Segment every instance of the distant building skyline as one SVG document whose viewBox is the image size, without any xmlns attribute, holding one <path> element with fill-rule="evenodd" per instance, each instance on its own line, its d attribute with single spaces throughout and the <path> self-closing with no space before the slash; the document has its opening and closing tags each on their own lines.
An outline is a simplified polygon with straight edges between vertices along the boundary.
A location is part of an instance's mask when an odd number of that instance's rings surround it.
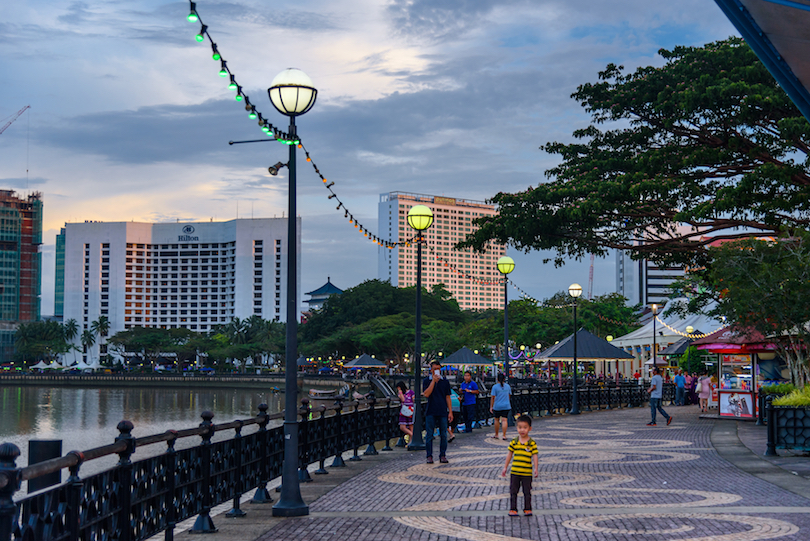
<svg viewBox="0 0 810 541">
<path fill-rule="evenodd" d="M 424 233 L 425 243 L 422 253 L 422 286 L 428 290 L 442 283 L 457 301 L 461 309 L 479 310 L 503 308 L 503 285 L 482 283 L 498 281 L 501 277 L 496 267 L 497 260 L 505 254 L 505 247 L 492 242 L 488 243 L 488 251 L 481 254 L 471 251 L 459 252 L 452 247 L 478 228 L 471 222 L 477 217 L 497 215 L 496 206 L 477 201 L 441 196 L 400 192 L 381 193 L 378 210 L 379 216 L 380 237 L 391 242 L 405 242 L 416 233 L 407 223 L 408 212 L 414 205 L 424 205 L 431 209 L 434 215 L 434 224 Z M 393 249 L 379 247 L 378 277 L 397 287 L 410 287 L 416 285 L 416 268 L 417 248 L 415 244 L 410 246 L 399 246 Z M 474 280 L 466 279 L 462 274 L 471 276 Z M 460 272 L 453 272 L 451 266 Z"/>
</svg>

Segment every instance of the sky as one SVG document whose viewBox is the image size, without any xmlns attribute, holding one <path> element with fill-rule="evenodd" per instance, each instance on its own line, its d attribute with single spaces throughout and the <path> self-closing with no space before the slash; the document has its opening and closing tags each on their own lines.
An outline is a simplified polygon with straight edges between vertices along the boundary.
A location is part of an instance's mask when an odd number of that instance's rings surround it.
<svg viewBox="0 0 810 541">
<path fill-rule="evenodd" d="M 261 113 L 279 127 L 288 123 L 269 103 L 266 91 L 275 75 L 289 66 L 306 71 L 319 91 L 316 105 L 297 121 L 298 133 L 320 169 L 359 222 L 376 233 L 379 194 L 398 191 L 480 200 L 549 181 L 543 173 L 558 161 L 538 148 L 549 141 L 571 142 L 573 131 L 588 125 L 589 115 L 569 96 L 611 62 L 628 68 L 663 64 L 656 51 L 678 45 L 699 45 L 737 34 L 712 0 L 653 2 L 646 0 L 300 0 L 296 2 L 251 0 L 199 0 L 197 10 L 236 79 Z M 0 125 L 26 104 L 32 107 L 0 136 L 0 189 L 44 193 L 42 314 L 53 314 L 54 238 L 66 221 L 201 221 L 282 216 L 288 206 L 286 169 L 273 178 L 266 167 L 286 159 L 288 147 L 274 142 L 228 146 L 228 141 L 264 137 L 222 78 L 208 43 L 194 40 L 200 24 L 187 22 L 189 3 L 158 0 L 103 1 L 23 0 L 4 3 L 0 32 L 0 51 L 4 67 L 0 88 Z M 302 158 L 298 174 L 298 212 L 302 219 L 302 291 L 314 290 L 328 279 L 343 289 L 377 277 L 377 246 L 356 232 L 331 201 L 319 178 Z M 542 261 L 551 254 L 507 250 L 517 260 L 512 280 L 531 296 L 542 300 L 578 281 L 587 290 L 590 261 L 571 261 L 559 269 Z M 615 292 L 614 258 L 595 260 L 593 295 Z"/>
</svg>

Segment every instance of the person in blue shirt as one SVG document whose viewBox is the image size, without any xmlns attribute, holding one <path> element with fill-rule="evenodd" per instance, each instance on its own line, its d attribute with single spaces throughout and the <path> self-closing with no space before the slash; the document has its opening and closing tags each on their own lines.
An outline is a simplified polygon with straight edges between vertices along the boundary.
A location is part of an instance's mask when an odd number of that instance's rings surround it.
<svg viewBox="0 0 810 541">
<path fill-rule="evenodd" d="M 680 370 L 674 378 L 674 382 L 676 387 L 675 404 L 677 406 L 683 406 L 684 404 L 685 391 L 686 379 L 683 374 Z"/>
<path fill-rule="evenodd" d="M 433 443 L 435 427 L 439 427 L 440 443 L 440 463 L 448 463 L 446 456 L 448 437 L 448 422 L 452 422 L 453 418 L 451 399 L 451 388 L 449 382 L 441 376 L 441 365 L 439 361 L 435 360 L 430 363 L 430 376 L 423 379 L 423 394 L 428 400 L 427 404 L 425 424 L 426 435 L 425 439 L 426 453 L 426 460 L 427 464 L 433 464 Z"/>
<path fill-rule="evenodd" d="M 462 394 L 462 412 L 464 420 L 466 433 L 471 433 L 473 429 L 473 424 L 476 418 L 476 404 L 479 393 L 479 388 L 476 382 L 472 381 L 472 375 L 470 371 L 465 371 L 464 376 L 464 380 L 460 387 Z"/>
<path fill-rule="evenodd" d="M 499 373 L 497 377 L 498 383 L 493 386 L 490 392 L 491 399 L 490 412 L 495 416 L 495 430 L 494 439 L 498 439 L 499 435 L 499 429 L 502 424 L 503 432 L 502 440 L 506 440 L 507 424 L 511 408 L 511 403 L 510 398 L 511 392 L 511 388 L 508 383 L 505 383 L 505 374 Z"/>
<path fill-rule="evenodd" d="M 653 376 L 651 379 L 651 385 L 648 391 L 650 398 L 649 400 L 652 418 L 650 423 L 646 426 L 656 426 L 656 411 L 660 412 L 666 420 L 666 424 L 670 425 L 672 421 L 672 416 L 667 414 L 667 412 L 663 409 L 661 404 L 663 393 L 663 380 L 660 374 L 660 370 L 657 366 L 653 368 Z"/>
</svg>

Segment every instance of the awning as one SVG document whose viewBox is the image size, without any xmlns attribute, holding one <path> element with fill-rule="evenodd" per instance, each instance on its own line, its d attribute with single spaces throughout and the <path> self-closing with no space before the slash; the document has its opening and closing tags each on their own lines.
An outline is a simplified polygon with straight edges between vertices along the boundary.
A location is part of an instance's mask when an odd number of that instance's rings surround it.
<svg viewBox="0 0 810 541">
<path fill-rule="evenodd" d="M 576 334 L 577 340 L 577 361 L 613 360 L 633 360 L 633 356 L 621 349 L 614 346 L 608 341 L 597 336 L 584 329 L 580 329 Z M 534 357 L 534 359 L 553 360 L 573 360 L 574 352 L 574 342 L 572 334 Z"/>
<path fill-rule="evenodd" d="M 492 366 L 493 362 L 469 349 L 465 346 L 460 349 L 441 361 L 442 365 L 465 366 Z"/>
<path fill-rule="evenodd" d="M 363 355 L 359 357 L 343 364 L 345 368 L 382 368 L 386 367 L 386 364 L 382 362 L 375 359 L 367 354 L 363 354 Z"/>
</svg>

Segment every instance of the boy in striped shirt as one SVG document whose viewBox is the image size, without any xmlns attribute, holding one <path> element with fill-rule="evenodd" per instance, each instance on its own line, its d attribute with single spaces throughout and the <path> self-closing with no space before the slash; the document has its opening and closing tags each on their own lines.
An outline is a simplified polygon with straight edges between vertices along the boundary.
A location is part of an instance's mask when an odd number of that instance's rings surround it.
<svg viewBox="0 0 810 541">
<path fill-rule="evenodd" d="M 525 414 L 519 416 L 516 423 L 518 436 L 512 440 L 509 446 L 505 465 L 501 474 L 504 478 L 511 460 L 510 494 L 511 502 L 509 516 L 518 516 L 517 505 L 518 492 L 522 486 L 524 502 L 524 516 L 532 516 L 531 490 L 532 476 L 537 477 L 539 472 L 538 463 L 538 449 L 534 440 L 528 436 L 532 426 L 532 418 Z"/>
</svg>

